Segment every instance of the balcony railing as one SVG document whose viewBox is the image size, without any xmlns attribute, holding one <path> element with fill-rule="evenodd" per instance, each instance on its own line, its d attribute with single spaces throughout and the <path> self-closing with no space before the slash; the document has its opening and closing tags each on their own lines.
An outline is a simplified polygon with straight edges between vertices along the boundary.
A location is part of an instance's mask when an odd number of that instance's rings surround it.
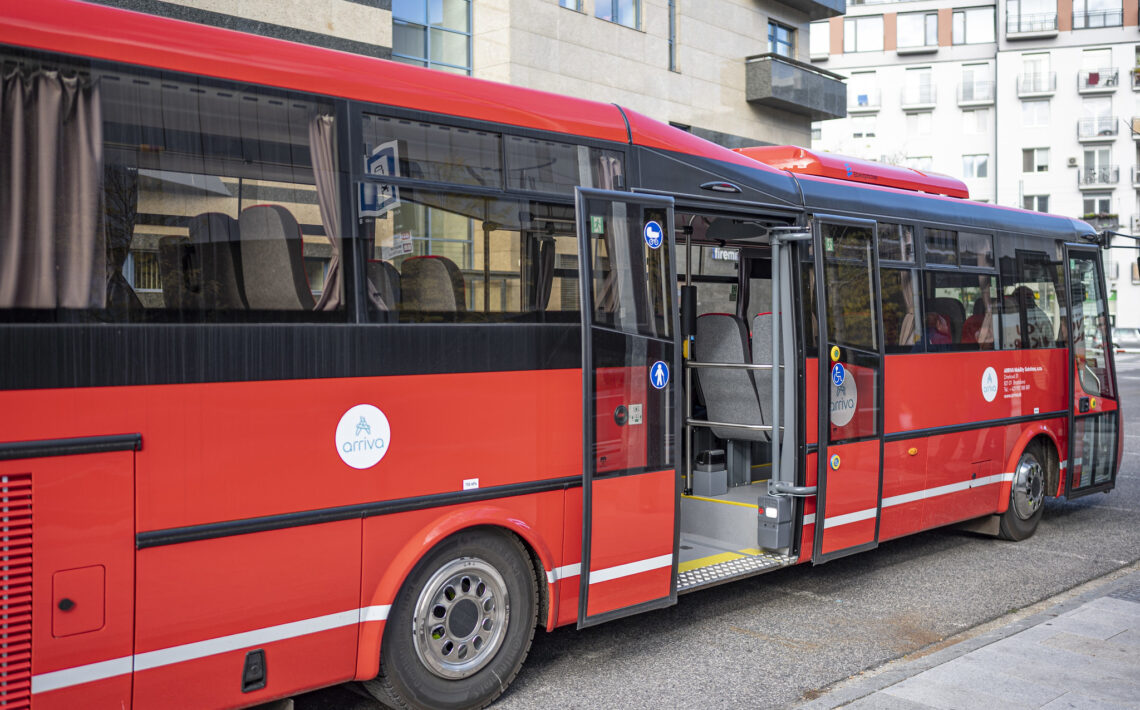
<svg viewBox="0 0 1140 710">
<path fill-rule="evenodd" d="M 994 81 L 975 81 L 960 84 L 958 88 L 958 101 L 959 105 L 969 104 L 990 103 L 994 101 Z"/>
<path fill-rule="evenodd" d="M 1140 166 L 1133 166 L 1131 169 L 1131 178 L 1133 186 L 1140 186 Z"/>
<path fill-rule="evenodd" d="M 1078 120 L 1078 139 L 1109 138 L 1118 135 L 1118 122 L 1116 116 L 1100 116 L 1102 117 L 1084 118 Z"/>
<path fill-rule="evenodd" d="M 1057 13 L 1039 13 L 1029 14 L 1007 13 L 1006 20 L 1006 30 L 1007 34 L 1055 32 L 1058 28 L 1057 21 Z"/>
<path fill-rule="evenodd" d="M 1105 10 L 1082 12 L 1073 12 L 1073 29 L 1089 29 L 1094 28 L 1122 26 L 1122 9 L 1111 9 Z"/>
<path fill-rule="evenodd" d="M 1130 72 L 1132 81 L 1132 86 L 1133 90 L 1140 90 L 1140 68 L 1135 68 Z"/>
<path fill-rule="evenodd" d="M 881 104 L 881 93 L 879 89 L 853 89 L 848 85 L 848 112 L 872 111 L 880 109 Z"/>
<path fill-rule="evenodd" d="M 908 87 L 903 89 L 900 99 L 900 104 L 904 107 L 911 107 L 931 105 L 936 104 L 936 95 L 935 86 Z"/>
<path fill-rule="evenodd" d="M 1119 82 L 1119 70 L 1114 68 L 1105 68 L 1105 69 L 1081 71 L 1078 76 L 1078 91 L 1084 91 L 1115 90 Z"/>
<path fill-rule="evenodd" d="M 1043 72 L 1035 73 L 1021 74 L 1018 78 L 1018 95 L 1023 96 L 1035 94 L 1050 94 L 1055 92 L 1056 88 L 1056 76 L 1055 72 Z"/>
<path fill-rule="evenodd" d="M 842 76 L 790 58 L 769 53 L 746 57 L 746 100 L 755 104 L 768 106 L 807 116 L 814 121 L 845 117 L 847 88 Z"/>
<path fill-rule="evenodd" d="M 1078 176 L 1078 185 L 1081 187 L 1090 187 L 1116 185 L 1119 181 L 1119 166 L 1104 166 L 1090 167 L 1086 166 L 1079 171 Z"/>
<path fill-rule="evenodd" d="M 1118 214 L 1108 213 L 1098 213 L 1096 214 L 1090 214 L 1082 215 L 1081 219 L 1090 225 L 1098 232 L 1106 230 L 1115 230 L 1120 226 Z"/>
</svg>

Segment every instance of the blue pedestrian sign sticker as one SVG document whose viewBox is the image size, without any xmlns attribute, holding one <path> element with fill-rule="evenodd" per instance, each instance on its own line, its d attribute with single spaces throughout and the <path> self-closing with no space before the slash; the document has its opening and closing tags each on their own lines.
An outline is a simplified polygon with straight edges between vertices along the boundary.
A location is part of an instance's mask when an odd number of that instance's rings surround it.
<svg viewBox="0 0 1140 710">
<path fill-rule="evenodd" d="M 650 381 L 653 387 L 658 390 L 662 389 L 668 384 L 670 375 L 668 366 L 662 361 L 657 361 L 650 367 Z"/>
<path fill-rule="evenodd" d="M 643 229 L 643 233 L 646 244 L 652 249 L 657 249 L 662 245 L 664 234 L 661 226 L 656 220 L 649 220 Z"/>
<path fill-rule="evenodd" d="M 831 372 L 833 385 L 837 387 L 841 386 L 843 384 L 845 377 L 845 370 L 842 363 L 836 363 Z"/>
</svg>

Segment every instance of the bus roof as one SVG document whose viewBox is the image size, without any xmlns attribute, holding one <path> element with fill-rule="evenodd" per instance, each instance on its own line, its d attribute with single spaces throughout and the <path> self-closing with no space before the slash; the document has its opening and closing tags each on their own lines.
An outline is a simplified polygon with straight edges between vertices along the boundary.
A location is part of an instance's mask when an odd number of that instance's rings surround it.
<svg viewBox="0 0 1140 710">
<path fill-rule="evenodd" d="M 613 105 L 431 70 L 401 63 L 73 0 L 0 0 L 0 43 L 15 46 L 120 62 L 338 97 L 584 137 L 666 149 L 756 168 L 755 162 L 684 131 L 627 110 L 628 125 L 621 109 Z"/>
<path fill-rule="evenodd" d="M 737 149 L 743 154 L 769 166 L 799 174 L 815 175 L 870 184 L 875 184 L 959 198 L 969 198 L 968 188 L 961 180 L 941 174 L 885 164 L 832 153 L 812 151 L 796 146 L 764 146 Z"/>
</svg>

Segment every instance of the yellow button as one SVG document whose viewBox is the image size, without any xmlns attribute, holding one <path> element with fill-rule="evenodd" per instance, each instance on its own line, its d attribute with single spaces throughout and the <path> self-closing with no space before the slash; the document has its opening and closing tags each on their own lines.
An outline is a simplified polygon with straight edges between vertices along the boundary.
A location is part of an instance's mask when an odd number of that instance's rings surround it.
<svg viewBox="0 0 1140 710">
<path fill-rule="evenodd" d="M 908 450 L 908 455 L 913 456 L 917 455 L 918 451 L 917 447 L 913 447 Z"/>
<path fill-rule="evenodd" d="M 832 361 L 839 361 L 841 353 L 839 346 L 832 346 L 830 353 Z"/>
</svg>

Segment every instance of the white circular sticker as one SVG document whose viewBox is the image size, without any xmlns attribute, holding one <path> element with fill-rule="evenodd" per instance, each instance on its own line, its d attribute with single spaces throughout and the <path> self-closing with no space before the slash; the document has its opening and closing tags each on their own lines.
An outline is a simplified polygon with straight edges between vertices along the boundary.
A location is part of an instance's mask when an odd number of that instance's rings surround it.
<svg viewBox="0 0 1140 710">
<path fill-rule="evenodd" d="M 336 430 L 335 443 L 338 455 L 348 465 L 357 469 L 366 469 L 375 465 L 386 455 L 390 438 L 390 425 L 384 413 L 376 407 L 368 404 L 360 404 L 349 409 L 341 418 Z"/>
<path fill-rule="evenodd" d="M 996 397 L 998 390 L 998 382 L 996 372 L 993 367 L 987 367 L 982 376 L 981 383 L 981 389 L 984 399 L 988 402 L 992 402 Z"/>
<path fill-rule="evenodd" d="M 840 371 L 833 373 L 830 388 L 830 420 L 833 425 L 839 427 L 845 426 L 852 420 L 857 406 L 858 394 L 855 380 L 848 369 L 844 368 Z M 841 371 L 842 379 L 840 384 L 835 384 Z"/>
</svg>

